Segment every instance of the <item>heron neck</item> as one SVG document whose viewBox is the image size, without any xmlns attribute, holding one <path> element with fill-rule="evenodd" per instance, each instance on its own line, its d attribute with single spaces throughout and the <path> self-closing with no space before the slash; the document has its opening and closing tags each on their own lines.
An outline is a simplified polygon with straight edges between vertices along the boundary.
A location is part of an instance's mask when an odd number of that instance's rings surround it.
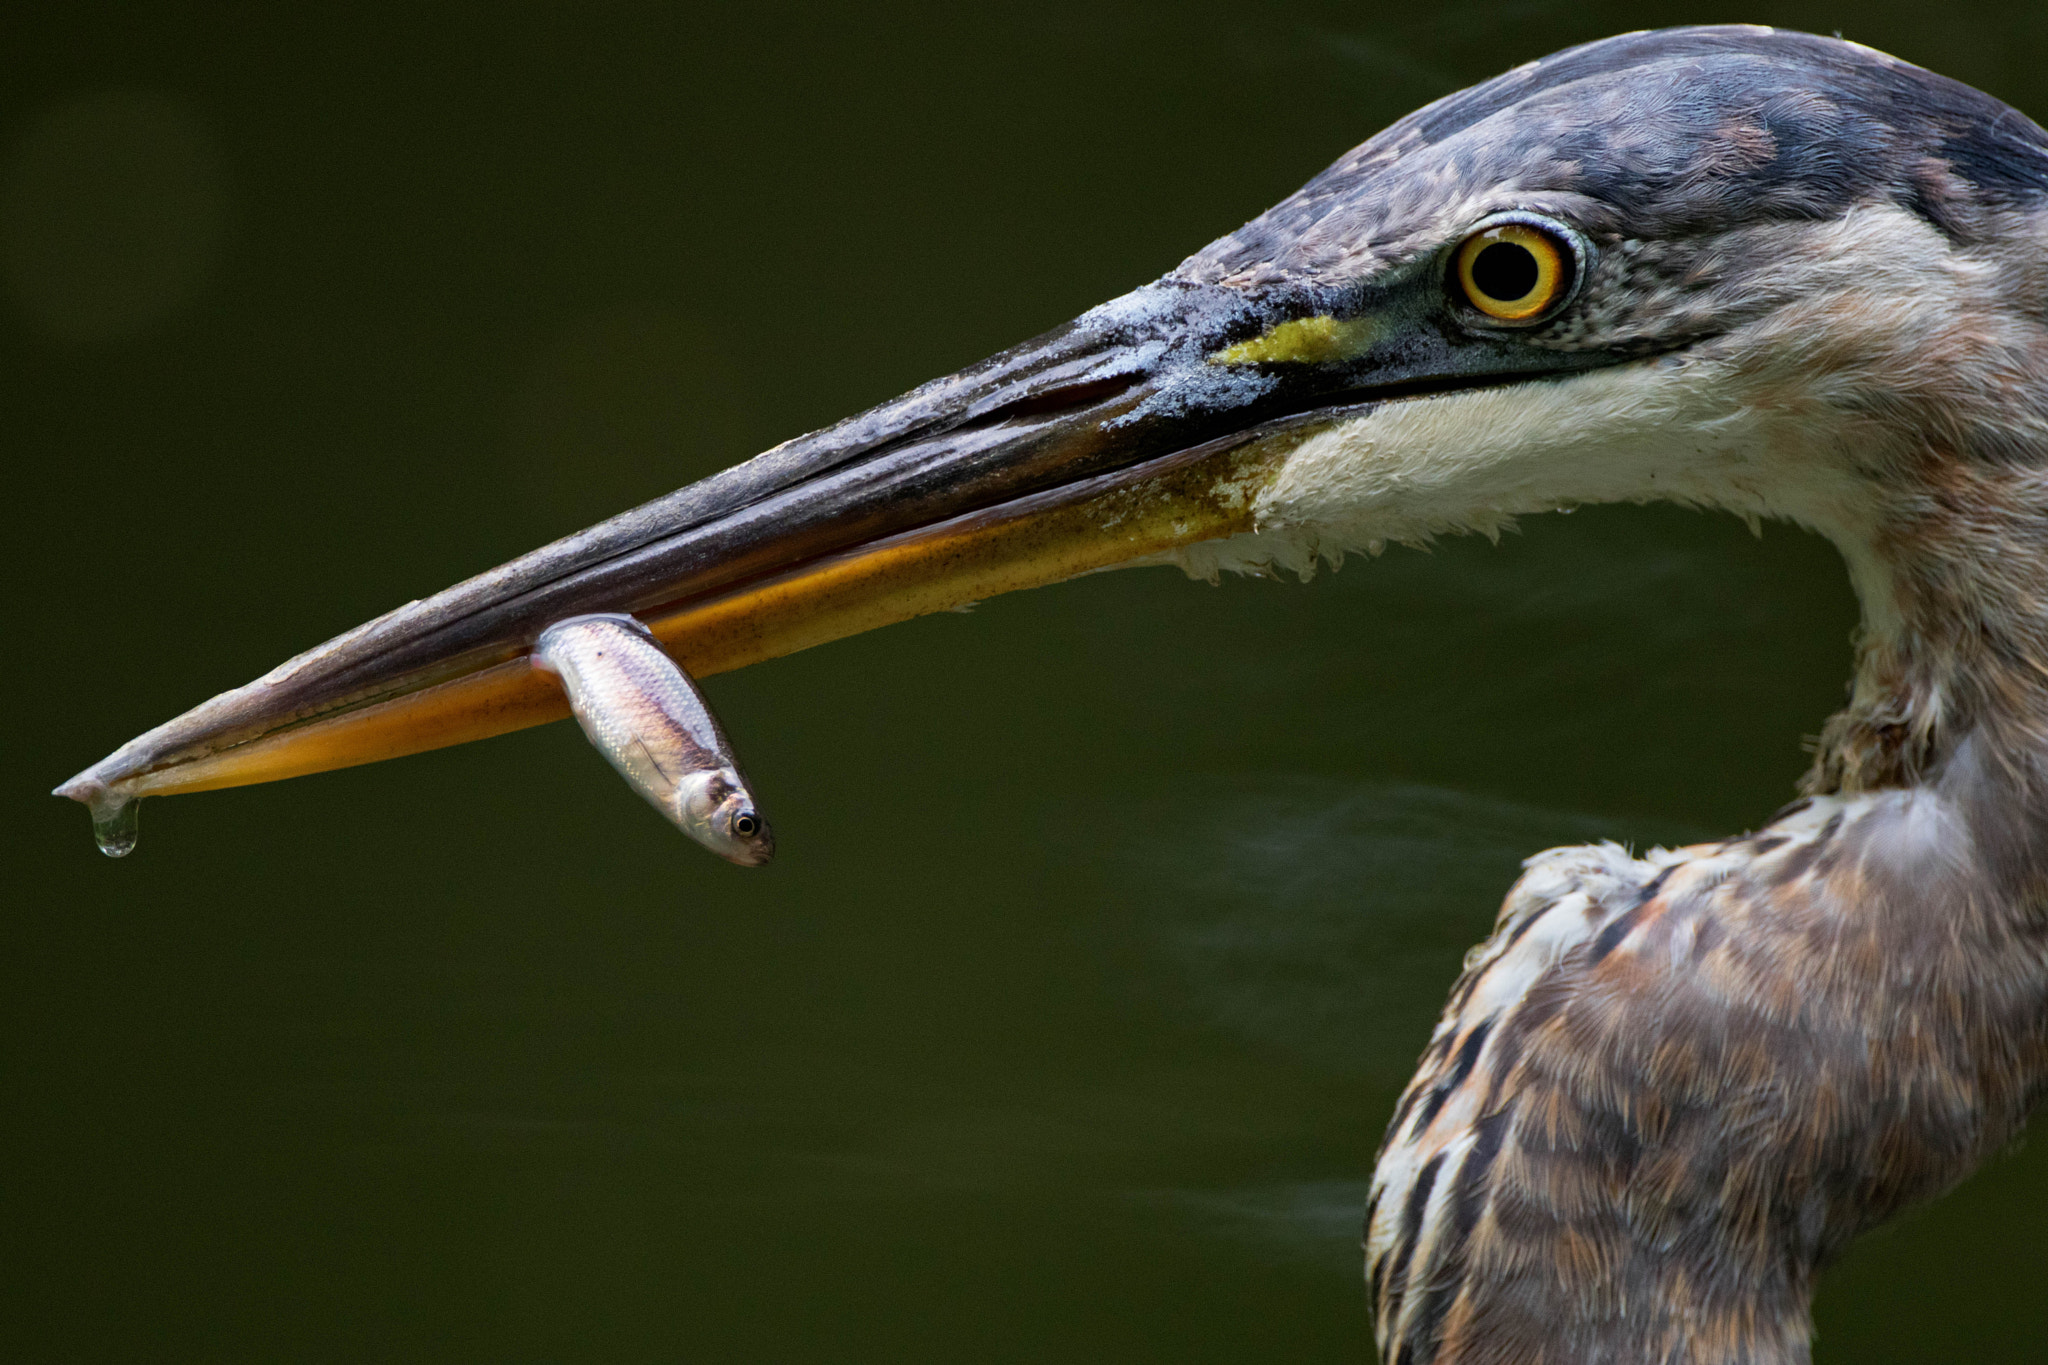
<svg viewBox="0 0 2048 1365">
<path fill-rule="evenodd" d="M 2048 489 L 2034 470 L 1988 460 L 1944 461 L 1852 544 L 1838 536 L 1864 606 L 1849 704 L 1827 722 L 1802 789 L 1809 794 L 1847 794 L 1927 784 L 1947 766 L 1961 745 L 1975 737 L 2003 757 L 2017 794 L 2048 809 L 2048 585 Z"/>
</svg>

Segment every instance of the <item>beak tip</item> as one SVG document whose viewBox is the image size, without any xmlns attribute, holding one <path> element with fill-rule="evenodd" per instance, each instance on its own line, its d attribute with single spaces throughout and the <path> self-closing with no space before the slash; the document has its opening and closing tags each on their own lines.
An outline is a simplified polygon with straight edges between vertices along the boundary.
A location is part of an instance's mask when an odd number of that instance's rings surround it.
<svg viewBox="0 0 2048 1365">
<path fill-rule="evenodd" d="M 51 795 L 73 800 L 96 809 L 136 799 L 131 772 L 123 771 L 118 753 L 89 767 L 52 789 Z"/>
<path fill-rule="evenodd" d="M 100 771 L 111 764 L 108 759 L 56 787 L 51 794 L 77 801 L 86 806 L 91 816 L 95 842 L 101 851 L 111 857 L 123 857 L 134 849 L 137 837 L 136 810 L 139 798 L 131 788 L 125 790 L 104 780 Z"/>
<path fill-rule="evenodd" d="M 88 769 L 53 788 L 50 795 L 66 798 L 90 805 L 97 793 L 104 791 L 104 785 L 95 778 L 93 769 Z"/>
</svg>

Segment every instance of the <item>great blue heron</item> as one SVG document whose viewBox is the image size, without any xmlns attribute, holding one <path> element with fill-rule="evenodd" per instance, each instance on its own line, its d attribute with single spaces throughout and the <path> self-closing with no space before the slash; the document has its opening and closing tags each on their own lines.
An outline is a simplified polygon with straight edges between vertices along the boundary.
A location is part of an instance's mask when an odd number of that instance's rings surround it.
<svg viewBox="0 0 2048 1365">
<path fill-rule="evenodd" d="M 1195 573 L 1288 566 L 1588 502 L 1664 499 L 1799 522 L 1839 546 L 1864 608 L 1851 701 L 1826 727 L 1802 798 L 1747 836 L 1636 858 L 1611 845 L 1542 854 L 1509 895 L 1494 937 L 1475 951 L 1385 1138 L 1367 1214 L 1367 1273 L 1389 1361 L 1804 1361 L 1814 1274 L 1859 1232 L 1954 1183 L 2019 1129 L 2048 1073 L 2048 133 L 1986 95 L 1851 43 L 1754 28 L 1696 28 L 1624 36 L 1558 54 L 1437 102 L 1371 139 L 1278 206 L 1152 283 L 1018 348 L 375 620 L 137 739 L 59 790 L 113 810 L 133 798 L 279 778 L 481 737 L 563 714 L 561 695 L 528 654 L 549 623 L 588 611 L 636 614 L 693 673 L 717 672 L 935 609 L 1116 564 L 1171 561 Z"/>
</svg>

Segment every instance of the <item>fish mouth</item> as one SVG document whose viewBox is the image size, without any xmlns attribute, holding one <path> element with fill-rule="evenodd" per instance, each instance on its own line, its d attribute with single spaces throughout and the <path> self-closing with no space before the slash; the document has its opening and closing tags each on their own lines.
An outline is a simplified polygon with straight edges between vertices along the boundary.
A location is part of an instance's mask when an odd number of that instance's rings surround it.
<svg viewBox="0 0 2048 1365">
<path fill-rule="evenodd" d="M 1367 321 L 1289 332 L 1330 318 L 1327 299 L 1277 292 L 1266 295 L 1164 279 L 1034 340 L 363 624 L 140 736 L 55 790 L 90 804 L 278 780 L 467 742 L 567 716 L 561 688 L 529 659 L 539 633 L 563 617 L 605 612 L 636 616 L 692 676 L 720 673 L 923 614 L 1257 530 L 1256 500 L 1295 445 L 1311 433 L 1388 403 L 1537 376 L 1525 352 L 1449 347 L 1352 306 Z M 1353 336 L 1352 352 L 1332 355 L 1327 336 Z"/>
</svg>

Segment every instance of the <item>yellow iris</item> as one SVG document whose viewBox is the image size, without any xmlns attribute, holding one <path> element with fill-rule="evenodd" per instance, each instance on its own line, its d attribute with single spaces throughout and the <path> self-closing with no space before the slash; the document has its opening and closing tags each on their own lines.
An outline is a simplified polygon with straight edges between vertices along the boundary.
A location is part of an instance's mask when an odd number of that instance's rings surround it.
<svg viewBox="0 0 2048 1365">
<path fill-rule="evenodd" d="M 1456 258 L 1457 278 L 1470 304 L 1488 317 L 1503 321 L 1524 321 L 1537 317 L 1556 302 L 1570 284 L 1571 264 L 1566 248 L 1550 233 L 1526 223 L 1507 222 L 1476 232 L 1460 245 Z"/>
</svg>

